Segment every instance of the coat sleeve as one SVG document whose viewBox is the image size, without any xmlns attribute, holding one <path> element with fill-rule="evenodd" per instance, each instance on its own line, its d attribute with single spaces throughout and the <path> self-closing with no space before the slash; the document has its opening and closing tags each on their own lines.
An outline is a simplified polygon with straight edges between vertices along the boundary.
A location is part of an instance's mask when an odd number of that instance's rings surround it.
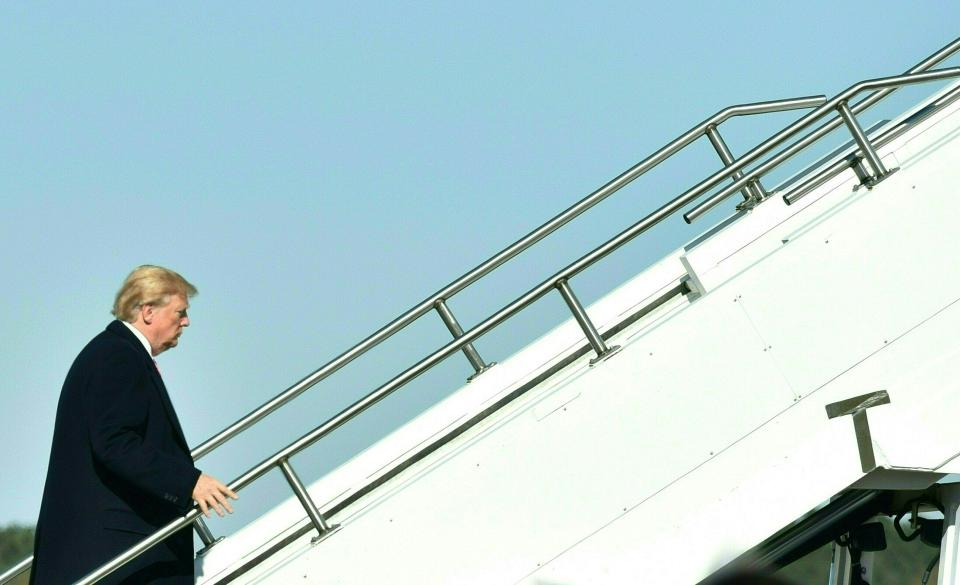
<svg viewBox="0 0 960 585">
<path fill-rule="evenodd" d="M 88 385 L 86 401 L 88 429 L 94 457 L 110 471 L 145 492 L 185 511 L 192 505 L 192 491 L 200 474 L 188 457 L 178 457 L 161 451 L 144 439 L 150 402 L 144 390 L 151 383 L 139 357 L 135 352 L 120 351 L 110 355 L 92 375 Z"/>
</svg>

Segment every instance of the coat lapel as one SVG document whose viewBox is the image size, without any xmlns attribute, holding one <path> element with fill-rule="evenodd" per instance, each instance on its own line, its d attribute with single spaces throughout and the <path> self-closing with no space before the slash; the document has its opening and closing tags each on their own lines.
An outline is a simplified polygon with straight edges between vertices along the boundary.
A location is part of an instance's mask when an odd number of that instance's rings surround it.
<svg viewBox="0 0 960 585">
<path fill-rule="evenodd" d="M 152 380 L 159 393 L 161 401 L 166 411 L 175 432 L 176 437 L 178 441 L 188 454 L 190 451 L 176 413 L 155 363 L 153 361 L 152 357 L 150 357 L 148 366 Z"/>
<path fill-rule="evenodd" d="M 174 433 L 175 438 L 184 450 L 189 454 L 190 449 L 167 391 L 152 356 L 148 354 L 139 339 L 120 321 L 116 320 L 108 325 L 107 329 L 119 335 L 135 346 L 144 359 L 144 366 L 158 394 Z"/>
</svg>

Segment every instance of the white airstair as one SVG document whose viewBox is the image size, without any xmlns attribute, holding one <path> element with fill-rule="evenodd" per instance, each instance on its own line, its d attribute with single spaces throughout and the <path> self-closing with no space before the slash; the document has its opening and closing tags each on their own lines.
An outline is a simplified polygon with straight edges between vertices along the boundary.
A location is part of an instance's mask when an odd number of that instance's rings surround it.
<svg viewBox="0 0 960 585">
<path fill-rule="evenodd" d="M 194 450 L 199 459 L 420 317 L 436 311 L 454 339 L 230 483 L 238 490 L 279 467 L 295 495 L 235 533 L 216 541 L 193 510 L 81 582 L 93 583 L 147 547 L 194 522 L 207 546 L 197 561 L 198 583 L 451 584 L 696 584 L 730 565 L 775 569 L 826 545 L 832 556 L 817 584 L 852 585 L 880 554 L 873 517 L 898 516 L 898 533 L 940 542 L 939 584 L 959 585 L 957 522 L 960 483 L 960 280 L 954 236 L 960 221 L 960 85 L 960 68 L 934 68 L 960 50 L 959 38 L 903 74 L 860 82 L 831 98 L 817 96 L 735 106 L 722 110 Z M 686 146 L 705 136 L 716 149 L 725 167 L 571 264 L 464 332 L 447 303 L 451 297 Z M 438 363 L 462 351 L 477 373 L 468 384 L 312 485 L 304 486 L 294 469 L 295 455 Z M 674 212 L 692 222 L 733 195 L 740 199 L 733 215 L 586 308 L 574 294 L 575 276 Z M 486 363 L 472 344 L 485 333 L 549 293 L 563 297 L 572 319 L 497 364 Z M 716 128 L 729 117 L 800 108 L 810 111 L 739 158 L 733 157 Z M 939 82 L 934 94 L 890 121 L 864 131 L 855 116 L 904 85 Z M 836 129 L 850 142 L 774 189 L 761 183 L 766 174 Z M 28 559 L 0 578 L 0 584 L 29 567 Z"/>
</svg>

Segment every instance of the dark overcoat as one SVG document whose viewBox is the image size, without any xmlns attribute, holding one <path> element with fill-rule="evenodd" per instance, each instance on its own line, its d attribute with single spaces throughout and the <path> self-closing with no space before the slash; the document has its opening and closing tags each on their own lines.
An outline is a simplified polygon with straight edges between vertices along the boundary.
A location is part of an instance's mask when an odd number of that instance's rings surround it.
<svg viewBox="0 0 960 585">
<path fill-rule="evenodd" d="M 81 351 L 67 374 L 59 399 L 51 453 L 36 533 L 31 585 L 56 585 L 73 583 L 188 510 L 192 503 L 192 491 L 201 472 L 195 467 L 173 406 L 152 357 L 134 334 L 121 321 L 113 321 Z M 193 583 L 193 536 L 186 528 L 105 579 L 100 583 Z"/>
</svg>

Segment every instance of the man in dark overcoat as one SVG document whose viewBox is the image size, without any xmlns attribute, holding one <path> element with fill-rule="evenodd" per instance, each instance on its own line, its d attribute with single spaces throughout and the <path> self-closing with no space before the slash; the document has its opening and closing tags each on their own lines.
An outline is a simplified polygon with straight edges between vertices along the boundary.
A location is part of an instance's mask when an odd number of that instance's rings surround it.
<svg viewBox="0 0 960 585">
<path fill-rule="evenodd" d="M 51 453 L 36 533 L 31 585 L 61 585 L 77 581 L 187 511 L 195 499 L 207 516 L 211 507 L 222 516 L 224 510 L 233 511 L 227 499 L 237 496 L 220 482 L 197 469 L 154 357 L 177 345 L 180 335 L 190 323 L 186 308 L 197 289 L 173 270 L 155 266 L 140 266 L 129 275 L 117 295 L 112 312 L 117 317 L 78 354 L 65 379 L 58 405 Z M 101 583 L 141 584 L 146 583 L 183 584 L 194 583 L 192 530 L 180 531 L 104 579 Z"/>
</svg>

